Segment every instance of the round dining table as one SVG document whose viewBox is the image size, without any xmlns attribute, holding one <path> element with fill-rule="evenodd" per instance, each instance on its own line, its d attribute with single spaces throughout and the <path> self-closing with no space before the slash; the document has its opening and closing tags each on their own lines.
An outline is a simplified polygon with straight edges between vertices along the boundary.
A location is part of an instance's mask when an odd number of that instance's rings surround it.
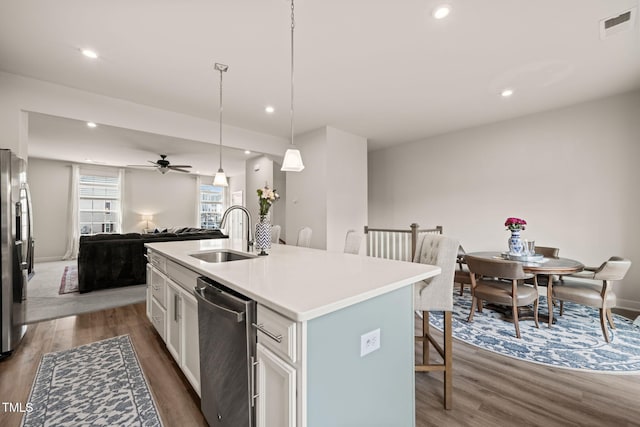
<svg viewBox="0 0 640 427">
<path fill-rule="evenodd" d="M 524 272 L 537 275 L 548 275 L 547 290 L 548 318 L 548 327 L 551 327 L 553 320 L 553 307 L 552 296 L 553 276 L 571 274 L 584 270 L 584 265 L 578 261 L 566 258 L 557 257 L 553 258 L 544 257 L 541 261 L 527 261 L 515 260 L 522 264 Z M 504 252 L 492 251 L 485 251 L 483 252 L 476 252 L 468 253 L 464 256 L 471 256 L 488 259 L 510 260 L 504 256 Z"/>
</svg>

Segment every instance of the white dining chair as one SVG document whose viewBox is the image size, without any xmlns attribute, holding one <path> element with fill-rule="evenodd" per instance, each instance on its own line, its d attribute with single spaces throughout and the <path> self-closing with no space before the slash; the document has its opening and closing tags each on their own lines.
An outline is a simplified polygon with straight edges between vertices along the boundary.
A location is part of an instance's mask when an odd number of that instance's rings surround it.
<svg viewBox="0 0 640 427">
<path fill-rule="evenodd" d="M 274 243 L 279 243 L 280 241 L 281 227 L 280 225 L 272 225 L 271 230 L 271 242 Z"/>
<path fill-rule="evenodd" d="M 344 253 L 353 254 L 359 254 L 363 238 L 363 234 L 359 233 L 354 230 L 348 230 L 346 235 L 345 242 Z"/>
<path fill-rule="evenodd" d="M 299 230 L 299 231 L 296 245 L 300 247 L 310 247 L 311 243 L 312 229 L 306 226 Z"/>
</svg>

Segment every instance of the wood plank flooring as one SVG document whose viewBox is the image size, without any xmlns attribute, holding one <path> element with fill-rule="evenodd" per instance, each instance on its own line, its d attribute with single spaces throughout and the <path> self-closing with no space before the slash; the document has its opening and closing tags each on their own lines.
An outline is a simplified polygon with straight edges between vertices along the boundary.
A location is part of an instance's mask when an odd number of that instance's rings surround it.
<svg viewBox="0 0 640 427">
<path fill-rule="evenodd" d="M 447 411 L 442 408 L 442 373 L 416 373 L 416 427 L 439 426 L 640 426 L 640 375 L 622 375 L 592 374 L 550 368 L 505 357 L 454 340 L 453 410 Z M 130 335 L 165 426 L 207 426 L 199 410 L 199 400 L 165 348 L 164 344 L 146 317 L 144 303 L 38 323 L 30 326 L 27 335 L 14 355 L 0 362 L 0 426 L 7 427 L 19 426 L 23 414 L 5 411 L 1 402 L 26 402 L 41 356 L 48 352 L 61 350 L 124 334 Z"/>
<path fill-rule="evenodd" d="M 129 334 L 157 405 L 159 413 L 166 427 L 179 426 L 208 426 L 199 409 L 200 403 L 199 399 L 167 351 L 162 340 L 155 332 L 145 313 L 145 303 L 132 305 L 38 323 L 29 326 L 28 332 L 15 353 L 5 360 L 0 361 L 0 426 L 5 427 L 19 427 L 23 414 L 5 412 L 1 402 L 17 402 L 26 403 L 40 360 L 45 353 L 62 350 L 120 335 Z"/>
</svg>

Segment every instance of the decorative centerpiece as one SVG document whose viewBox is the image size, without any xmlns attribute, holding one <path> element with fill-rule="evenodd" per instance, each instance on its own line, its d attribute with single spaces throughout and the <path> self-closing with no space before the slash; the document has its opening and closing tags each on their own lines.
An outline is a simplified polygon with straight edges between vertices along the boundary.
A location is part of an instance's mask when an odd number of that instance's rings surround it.
<svg viewBox="0 0 640 427">
<path fill-rule="evenodd" d="M 511 232 L 511 236 L 508 242 L 509 250 L 509 254 L 512 255 L 519 256 L 523 254 L 523 244 L 520 238 L 520 231 L 525 230 L 526 221 L 522 219 L 510 217 L 505 222 L 505 228 Z"/>
<path fill-rule="evenodd" d="M 268 215 L 269 215 L 269 211 L 273 203 L 278 200 L 280 196 L 277 194 L 275 189 L 270 189 L 267 183 L 265 187 L 257 189 L 259 208 L 259 222 L 256 223 L 255 241 L 254 246 L 261 251 L 258 255 L 268 255 L 265 249 L 271 249 L 271 226 Z"/>
</svg>

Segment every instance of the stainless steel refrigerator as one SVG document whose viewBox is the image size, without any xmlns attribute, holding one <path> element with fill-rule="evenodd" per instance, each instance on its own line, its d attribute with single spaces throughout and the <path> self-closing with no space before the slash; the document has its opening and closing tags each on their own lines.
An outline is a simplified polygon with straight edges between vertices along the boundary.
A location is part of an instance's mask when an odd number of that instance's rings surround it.
<svg viewBox="0 0 640 427">
<path fill-rule="evenodd" d="M 1 339 L 0 358 L 9 355 L 16 347 L 26 332 L 25 318 L 26 304 L 26 288 L 29 274 L 33 264 L 33 247 L 31 209 L 31 203 L 28 185 L 26 181 L 26 162 L 7 149 L 0 149 L 0 255 L 1 277 L 0 302 L 0 325 Z"/>
</svg>

